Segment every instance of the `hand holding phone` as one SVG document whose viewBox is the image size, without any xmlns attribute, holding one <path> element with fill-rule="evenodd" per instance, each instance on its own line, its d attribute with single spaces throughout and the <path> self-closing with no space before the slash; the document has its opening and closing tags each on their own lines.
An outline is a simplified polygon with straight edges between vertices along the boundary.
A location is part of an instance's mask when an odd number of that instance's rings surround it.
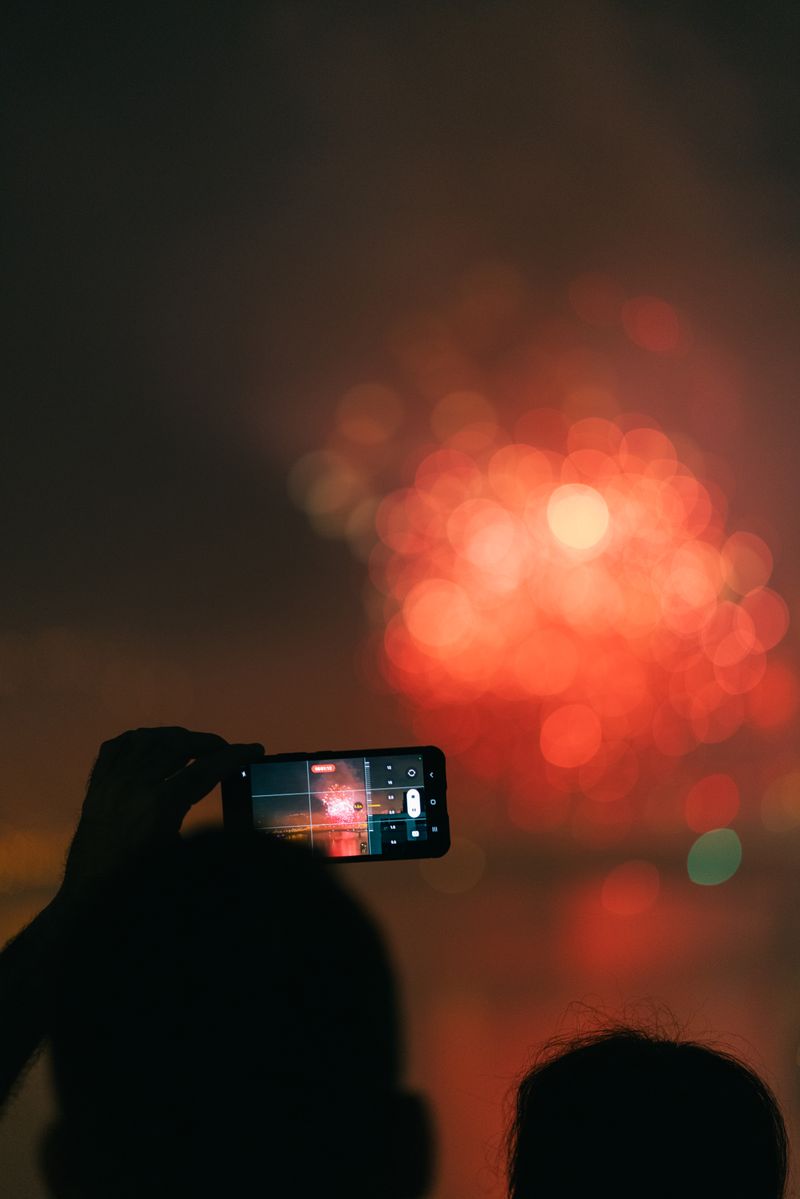
<svg viewBox="0 0 800 1199">
<path fill-rule="evenodd" d="M 450 844 L 446 796 L 445 758 L 441 750 L 432 745 L 272 755 L 250 762 L 222 784 L 224 824 L 229 828 L 258 830 L 307 847 L 314 853 L 342 861 L 392 860 L 443 856 Z"/>
</svg>

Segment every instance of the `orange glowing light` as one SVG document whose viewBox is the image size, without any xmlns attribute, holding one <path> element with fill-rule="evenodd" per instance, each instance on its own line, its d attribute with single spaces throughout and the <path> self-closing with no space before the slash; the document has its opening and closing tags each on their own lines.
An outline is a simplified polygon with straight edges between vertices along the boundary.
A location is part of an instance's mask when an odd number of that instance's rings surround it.
<svg viewBox="0 0 800 1199">
<path fill-rule="evenodd" d="M 539 630 L 519 646 L 513 661 L 513 669 L 522 691 L 530 695 L 555 695 L 564 692 L 573 682 L 578 671 L 579 663 L 578 651 L 573 641 L 567 634 L 556 629 L 545 629 Z"/>
<path fill-rule="evenodd" d="M 435 649 L 446 650 L 462 640 L 469 634 L 472 624 L 472 612 L 468 597 L 460 586 L 445 579 L 429 579 L 421 582 L 411 589 L 405 600 L 404 613 L 407 626 L 413 638 L 424 645 Z"/>
<path fill-rule="evenodd" d="M 725 534 L 717 493 L 680 462 L 674 440 L 638 417 L 581 419 L 567 429 L 557 411 L 526 413 L 525 428 L 542 431 L 543 445 L 507 441 L 468 453 L 450 446 L 427 453 L 417 465 L 414 486 L 391 493 L 378 508 L 375 527 L 384 545 L 370 557 L 370 575 L 383 596 L 387 622 L 385 656 L 388 680 L 422 712 L 448 705 L 457 741 L 457 709 L 480 711 L 481 736 L 471 736 L 463 754 L 481 778 L 507 773 L 515 744 L 528 745 L 536 729 L 548 789 L 579 772 L 578 786 L 596 804 L 608 807 L 626 799 L 642 775 L 642 763 L 655 770 L 652 750 L 671 760 L 730 737 L 757 708 L 747 701 L 765 677 L 766 651 L 786 633 L 789 609 L 776 593 L 761 585 L 738 597 L 730 586 L 729 562 L 738 543 Z M 587 837 L 611 838 L 625 823 L 588 807 L 579 825 Z"/>
<path fill-rule="evenodd" d="M 546 718 L 542 725 L 540 737 L 540 746 L 544 758 L 553 765 L 564 768 L 578 767 L 591 760 L 599 749 L 602 741 L 602 726 L 596 713 L 585 704 L 571 703 L 558 708 Z"/>
<path fill-rule="evenodd" d="M 648 413 L 631 410 L 633 385 L 651 373 L 664 411 L 662 384 L 676 366 L 657 357 L 685 353 L 680 369 L 690 408 L 708 404 L 723 415 L 742 389 L 735 365 L 690 338 L 686 320 L 670 303 L 649 295 L 626 300 L 616 283 L 597 274 L 576 278 L 569 290 L 570 315 L 532 325 L 526 290 L 516 273 L 493 269 L 465 284 L 450 307 L 397 329 L 389 345 L 402 385 L 364 384 L 344 394 L 328 446 L 301 458 L 289 475 L 290 492 L 321 535 L 341 537 L 367 566 L 372 671 L 385 691 L 405 701 L 418 738 L 440 742 L 481 778 L 508 787 L 510 818 L 523 829 L 570 828 L 574 837 L 594 845 L 612 845 L 631 827 L 639 801 L 665 804 L 667 791 L 687 807 L 676 815 L 701 836 L 733 818 L 734 783 L 713 775 L 689 785 L 678 772 L 681 758 L 732 737 L 743 724 L 773 738 L 800 712 L 800 682 L 792 662 L 770 660 L 789 626 L 789 607 L 770 586 L 773 552 L 762 537 L 729 525 L 730 471 L 679 429 L 662 430 Z M 598 329 L 621 325 L 629 341 L 602 350 Z"/>
<path fill-rule="evenodd" d="M 796 828 L 800 825 L 800 770 L 793 770 L 773 780 L 766 789 L 762 797 L 761 808 L 762 822 L 769 831 L 781 833 Z"/>
<path fill-rule="evenodd" d="M 509 559 L 518 535 L 517 524 L 511 514 L 500 504 L 478 499 L 466 501 L 453 512 L 447 523 L 448 536 L 453 546 L 466 560 L 479 568 L 488 572 L 499 569 Z"/>
<path fill-rule="evenodd" d="M 724 773 L 716 773 L 704 777 L 692 786 L 686 796 L 685 803 L 685 816 L 688 827 L 699 834 L 729 825 L 739 811 L 739 788 L 731 776 Z"/>
<path fill-rule="evenodd" d="M 551 484 L 553 477 L 553 464 L 546 454 L 528 445 L 512 444 L 499 449 L 490 459 L 487 466 L 487 481 L 492 493 L 510 508 L 522 512 L 530 496 L 538 490 Z"/>
<path fill-rule="evenodd" d="M 674 307 L 665 301 L 651 296 L 642 296 L 627 301 L 622 308 L 622 321 L 624 329 L 632 341 L 641 348 L 657 353 L 671 353 L 682 347 L 685 337 L 680 318 Z"/>
<path fill-rule="evenodd" d="M 556 489 L 551 495 L 547 505 L 547 520 L 551 530 L 558 540 L 570 548 L 582 550 L 594 547 L 602 540 L 609 526 L 609 513 L 607 504 L 600 493 L 592 487 L 581 484 L 567 484 Z"/>
<path fill-rule="evenodd" d="M 621 864 L 611 870 L 604 880 L 601 892 L 601 901 L 605 909 L 613 914 L 621 916 L 632 916 L 641 914 L 651 908 L 657 900 L 660 888 L 660 875 L 657 867 L 647 861 L 633 860 Z"/>
<path fill-rule="evenodd" d="M 721 667 L 732 666 L 744 659 L 756 649 L 757 641 L 754 621 L 745 608 L 738 604 L 722 601 L 701 631 L 701 642 L 710 661 Z"/>
<path fill-rule="evenodd" d="M 736 532 L 729 537 L 722 548 L 721 557 L 725 580 L 731 590 L 742 596 L 767 583 L 772 571 L 773 561 L 771 552 L 765 542 L 757 535 L 745 532 Z"/>
</svg>

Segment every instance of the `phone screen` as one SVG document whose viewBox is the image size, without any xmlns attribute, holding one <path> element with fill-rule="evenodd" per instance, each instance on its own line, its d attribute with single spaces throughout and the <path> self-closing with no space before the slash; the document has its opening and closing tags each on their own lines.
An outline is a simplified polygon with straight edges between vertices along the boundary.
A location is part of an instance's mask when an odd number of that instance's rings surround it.
<svg viewBox="0 0 800 1199">
<path fill-rule="evenodd" d="M 303 846 L 317 854 L 334 859 L 395 858 L 440 856 L 449 846 L 449 830 L 445 799 L 446 786 L 444 756 L 434 747 L 412 747 L 399 750 L 354 751 L 307 755 L 295 754 L 270 757 L 249 766 L 234 789 L 223 787 L 223 808 L 233 817 L 249 808 L 247 823 L 255 829 Z"/>
<path fill-rule="evenodd" d="M 425 841 L 428 836 L 428 820 L 424 805 L 423 761 L 420 756 L 339 758 L 326 761 L 276 762 L 250 767 L 254 826 L 306 846 L 313 851 L 332 857 L 351 857 L 391 853 L 411 841 Z"/>
</svg>

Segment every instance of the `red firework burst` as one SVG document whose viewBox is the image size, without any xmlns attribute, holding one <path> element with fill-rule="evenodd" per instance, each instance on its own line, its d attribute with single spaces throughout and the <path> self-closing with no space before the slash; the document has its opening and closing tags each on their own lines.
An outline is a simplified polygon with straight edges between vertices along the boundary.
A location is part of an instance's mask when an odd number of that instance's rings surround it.
<svg viewBox="0 0 800 1199">
<path fill-rule="evenodd" d="M 725 741 L 745 723 L 768 733 L 787 724 L 800 700 L 795 667 L 767 657 L 788 630 L 788 605 L 770 585 L 773 555 L 761 535 L 730 526 L 722 463 L 707 470 L 708 459 L 683 432 L 667 434 L 656 419 L 623 410 L 650 380 L 666 395 L 660 367 L 681 359 L 685 394 L 665 405 L 703 430 L 742 421 L 730 363 L 692 338 L 685 317 L 654 296 L 624 300 L 620 289 L 592 275 L 570 287 L 570 303 L 584 325 L 595 326 L 591 350 L 576 323 L 553 321 L 509 347 L 526 320 L 524 287 L 500 271 L 457 300 L 448 314 L 402 329 L 391 342 L 416 401 L 383 384 L 363 384 L 343 396 L 328 444 L 296 463 L 289 489 L 322 535 L 344 537 L 367 566 L 372 587 L 367 609 L 381 632 L 369 640 L 374 660 L 394 693 L 408 704 L 418 735 L 462 756 L 477 775 L 511 783 L 512 817 L 537 827 L 563 819 L 569 792 L 594 801 L 590 817 L 612 830 L 630 825 L 629 798 L 640 779 L 650 783 L 699 746 Z M 597 351 L 596 329 L 619 329 L 612 353 Z"/>
<path fill-rule="evenodd" d="M 671 440 L 654 428 L 595 418 L 573 423 L 561 451 L 510 441 L 470 454 L 447 447 L 424 457 L 412 486 L 390 494 L 378 508 L 376 523 L 381 542 L 370 559 L 371 577 L 385 596 L 384 670 L 395 687 L 422 708 L 437 711 L 441 727 L 450 730 L 477 766 L 487 744 L 515 742 L 507 759 L 512 774 L 534 754 L 557 771 L 581 771 L 580 787 L 588 795 L 621 797 L 635 785 L 645 751 L 680 756 L 699 743 L 727 739 L 747 717 L 747 697 L 765 677 L 766 653 L 785 635 L 789 609 L 767 585 L 772 559 L 767 545 L 755 534 L 725 533 L 725 511 L 717 495 L 680 462 Z"/>
<path fill-rule="evenodd" d="M 354 791 L 337 783 L 332 783 L 318 796 L 325 808 L 327 819 L 333 823 L 342 824 L 352 824 L 356 817 Z"/>
</svg>

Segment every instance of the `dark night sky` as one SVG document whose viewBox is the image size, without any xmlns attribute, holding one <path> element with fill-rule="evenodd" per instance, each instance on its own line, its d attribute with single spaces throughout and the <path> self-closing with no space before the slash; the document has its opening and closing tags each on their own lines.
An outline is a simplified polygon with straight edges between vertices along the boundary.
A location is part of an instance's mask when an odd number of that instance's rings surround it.
<svg viewBox="0 0 800 1199">
<path fill-rule="evenodd" d="M 400 315 L 437 301 L 461 271 L 489 256 L 514 262 L 547 297 L 581 269 L 612 269 L 632 290 L 656 291 L 685 306 L 712 336 L 741 350 L 749 373 L 747 463 L 730 446 L 741 508 L 778 527 L 784 572 L 797 529 L 794 500 L 797 114 L 793 56 L 796 10 L 783 6 L 672 5 L 658 12 L 630 4 L 550 3 L 319 6 L 310 4 L 15 5 L 5 43 L 7 141 L 4 435 L 0 443 L 5 515 L 0 641 L 6 659 L 7 751 L 22 763 L 43 720 L 57 725 L 65 710 L 89 740 L 121 718 L 68 663 L 92 645 L 101 665 L 124 644 L 132 657 L 169 658 L 205 699 L 188 716 L 220 721 L 231 736 L 258 679 L 279 675 L 283 694 L 303 706 L 303 719 L 324 728 L 330 698 L 298 684 L 322 647 L 341 677 L 359 624 L 361 571 L 337 546 L 320 541 L 286 499 L 285 473 L 293 457 L 319 443 L 341 388 L 380 368 L 385 330 Z M 61 637 L 63 670 L 46 647 Z M 299 736 L 283 715 L 281 735 Z M 84 696 L 78 717 L 69 690 Z"/>
</svg>

